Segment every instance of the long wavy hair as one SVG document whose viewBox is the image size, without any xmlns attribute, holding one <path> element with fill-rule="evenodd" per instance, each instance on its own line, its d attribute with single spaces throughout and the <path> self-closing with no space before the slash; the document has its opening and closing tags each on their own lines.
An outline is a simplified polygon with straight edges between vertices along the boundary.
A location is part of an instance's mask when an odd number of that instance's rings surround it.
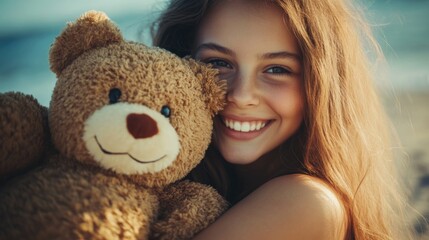
<svg viewBox="0 0 429 240">
<path fill-rule="evenodd" d="M 284 12 L 285 21 L 289 24 L 299 43 L 303 58 L 305 101 L 304 131 L 299 132 L 305 137 L 305 141 L 296 141 L 305 146 L 296 146 L 303 151 L 301 161 L 306 173 L 324 180 L 337 192 L 348 211 L 348 239 L 404 239 L 410 237 L 404 219 L 405 198 L 401 193 L 392 154 L 390 124 L 385 114 L 375 87 L 370 58 L 374 56 L 383 57 L 380 48 L 374 39 L 361 11 L 346 0 L 266 0 L 277 4 Z M 205 14 L 213 4 L 221 4 L 222 0 L 173 0 L 152 27 L 153 44 L 169 50 L 182 57 L 191 54 L 198 26 Z M 368 56 L 367 51 L 375 54 Z"/>
</svg>

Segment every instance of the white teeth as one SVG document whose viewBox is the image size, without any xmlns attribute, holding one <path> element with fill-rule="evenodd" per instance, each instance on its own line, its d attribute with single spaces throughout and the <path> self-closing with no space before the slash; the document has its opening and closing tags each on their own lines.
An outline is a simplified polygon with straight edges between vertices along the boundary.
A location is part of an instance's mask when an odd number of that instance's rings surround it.
<svg viewBox="0 0 429 240">
<path fill-rule="evenodd" d="M 256 122 L 251 122 L 250 127 L 250 131 L 254 131 L 256 128 Z"/>
<path fill-rule="evenodd" d="M 236 121 L 228 119 L 224 119 L 224 122 L 227 127 L 236 131 L 245 132 L 254 131 L 256 130 L 257 131 L 264 127 L 265 126 L 267 122 L 259 121 L 253 121 L 249 122 L 245 121 L 245 122 Z"/>
<path fill-rule="evenodd" d="M 250 128 L 250 123 L 248 122 L 243 122 L 241 125 L 241 131 L 244 132 L 249 132 Z"/>
<path fill-rule="evenodd" d="M 241 131 L 241 124 L 242 123 L 235 121 L 234 120 L 233 129 L 237 131 Z"/>
<path fill-rule="evenodd" d="M 261 128 L 262 124 L 261 122 L 258 122 L 256 126 L 256 129 L 259 130 Z"/>
</svg>

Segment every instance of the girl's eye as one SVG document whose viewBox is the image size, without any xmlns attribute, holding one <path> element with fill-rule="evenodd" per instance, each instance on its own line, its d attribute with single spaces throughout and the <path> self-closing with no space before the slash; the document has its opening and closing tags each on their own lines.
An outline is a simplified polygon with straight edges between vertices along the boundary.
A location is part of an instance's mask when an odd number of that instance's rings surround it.
<svg viewBox="0 0 429 240">
<path fill-rule="evenodd" d="M 209 60 L 206 62 L 213 65 L 213 67 L 220 68 L 232 68 L 232 66 L 227 62 L 223 60 L 219 59 L 211 59 L 213 60 Z"/>
<path fill-rule="evenodd" d="M 268 73 L 277 74 L 291 74 L 292 72 L 288 69 L 284 67 L 276 66 L 274 67 L 269 68 L 264 72 Z"/>
</svg>

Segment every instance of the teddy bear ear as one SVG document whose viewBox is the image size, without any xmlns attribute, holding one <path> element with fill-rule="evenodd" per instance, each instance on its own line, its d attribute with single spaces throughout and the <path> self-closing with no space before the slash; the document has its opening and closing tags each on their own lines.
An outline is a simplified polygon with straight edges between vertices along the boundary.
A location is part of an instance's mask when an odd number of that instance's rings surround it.
<svg viewBox="0 0 429 240">
<path fill-rule="evenodd" d="M 85 13 L 73 23 L 69 23 L 60 35 L 55 40 L 50 49 L 49 55 L 50 67 L 52 71 L 58 75 L 79 56 L 86 51 L 93 48 L 102 47 L 112 43 L 116 43 L 124 41 L 120 31 L 107 16 L 104 12 L 89 11 Z"/>
<path fill-rule="evenodd" d="M 203 96 L 205 97 L 205 101 L 207 105 L 211 111 L 212 116 L 216 114 L 224 108 L 226 102 L 225 99 L 227 87 L 226 80 L 221 80 L 217 77 L 218 75 L 218 70 L 212 68 L 207 65 L 187 57 L 183 59 L 190 67 L 195 74 L 196 77 L 201 81 L 203 90 Z"/>
</svg>

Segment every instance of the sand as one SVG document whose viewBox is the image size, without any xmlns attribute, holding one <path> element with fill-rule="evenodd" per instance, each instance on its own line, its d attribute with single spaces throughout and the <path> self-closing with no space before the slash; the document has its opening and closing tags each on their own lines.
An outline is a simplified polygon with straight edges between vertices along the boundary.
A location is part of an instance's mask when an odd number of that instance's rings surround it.
<svg viewBox="0 0 429 240">
<path fill-rule="evenodd" d="M 411 212 L 413 232 L 416 234 L 415 239 L 429 239 L 429 202 L 429 91 L 425 90 L 417 91 L 409 91 L 397 92 L 394 96 L 384 97 L 384 105 L 401 141 L 403 148 L 403 154 L 398 154 L 401 161 L 405 160 L 406 166 L 403 170 L 403 177 L 409 187 L 409 204 L 416 210 Z"/>
</svg>

